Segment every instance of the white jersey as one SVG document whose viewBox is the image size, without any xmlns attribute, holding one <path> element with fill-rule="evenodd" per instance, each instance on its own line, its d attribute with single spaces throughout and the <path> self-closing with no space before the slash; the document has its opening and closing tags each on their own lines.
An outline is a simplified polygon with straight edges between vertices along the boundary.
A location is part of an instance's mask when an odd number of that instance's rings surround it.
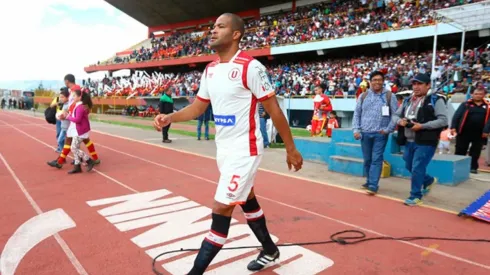
<svg viewBox="0 0 490 275">
<path fill-rule="evenodd" d="M 211 102 L 214 117 L 216 132 L 215 140 L 216 142 L 218 155 L 229 154 L 233 154 L 239 156 L 255 156 L 263 153 L 263 140 L 260 129 L 260 121 L 257 106 L 258 102 L 275 95 L 274 89 L 269 80 L 264 66 L 258 61 L 243 52 L 239 50 L 229 62 L 220 64 L 219 60 L 211 63 L 207 66 L 201 78 L 200 87 L 197 97 L 200 101 Z"/>
</svg>

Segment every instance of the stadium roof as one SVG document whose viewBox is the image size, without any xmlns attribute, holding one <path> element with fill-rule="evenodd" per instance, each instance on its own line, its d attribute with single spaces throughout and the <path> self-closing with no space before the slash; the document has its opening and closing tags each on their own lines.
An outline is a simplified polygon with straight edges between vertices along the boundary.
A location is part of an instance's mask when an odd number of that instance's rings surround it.
<svg viewBox="0 0 490 275">
<path fill-rule="evenodd" d="M 490 28 L 490 0 L 481 2 L 453 7 L 444 9 L 436 10 L 434 12 L 439 23 L 448 23 L 461 30 L 468 31 Z"/>
<path fill-rule="evenodd" d="M 149 27 L 182 22 L 210 17 L 214 17 L 226 12 L 232 12 L 234 13 L 263 7 L 291 2 L 291 0 L 250 0 L 244 1 L 214 0 L 210 1 L 206 0 L 117 0 L 105 0 L 111 5 L 132 17 L 143 24 Z"/>
</svg>

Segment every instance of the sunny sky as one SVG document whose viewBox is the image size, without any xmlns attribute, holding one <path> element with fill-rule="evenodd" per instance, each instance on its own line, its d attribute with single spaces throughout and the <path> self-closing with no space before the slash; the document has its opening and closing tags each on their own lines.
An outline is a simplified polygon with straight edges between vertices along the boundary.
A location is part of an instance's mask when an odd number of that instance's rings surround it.
<svg viewBox="0 0 490 275">
<path fill-rule="evenodd" d="M 121 51 L 138 43 L 145 39 L 147 35 L 147 27 L 128 16 L 102 0 L 9 0 L 0 2 L 0 80 L 62 80 L 65 74 L 72 73 L 79 79 L 85 79 L 90 76 L 83 71 L 84 67 L 90 64 L 94 64 L 99 60 L 105 60 L 113 56 L 117 51 Z"/>
</svg>

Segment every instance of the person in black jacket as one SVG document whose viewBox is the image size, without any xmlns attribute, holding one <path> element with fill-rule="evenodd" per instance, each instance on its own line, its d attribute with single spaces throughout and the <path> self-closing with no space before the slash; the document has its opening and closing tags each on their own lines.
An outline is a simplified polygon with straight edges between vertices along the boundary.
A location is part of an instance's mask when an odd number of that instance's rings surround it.
<svg viewBox="0 0 490 275">
<path fill-rule="evenodd" d="M 484 98 L 486 94 L 486 90 L 483 88 L 476 88 L 472 94 L 472 98 L 467 101 L 460 104 L 453 117 L 451 125 L 451 134 L 456 136 L 456 147 L 455 154 L 465 156 L 468 151 L 469 145 L 471 142 L 471 147 L 469 153 L 472 159 L 471 162 L 471 173 L 476 174 L 479 167 L 478 163 L 484 143 L 484 139 L 487 139 L 490 129 L 490 123 L 489 119 L 490 115 L 490 104 Z"/>
<path fill-rule="evenodd" d="M 411 96 L 405 99 L 397 111 L 393 115 L 391 119 L 399 125 L 397 141 L 399 145 L 405 145 L 403 158 L 406 164 L 406 168 L 411 174 L 411 188 L 410 197 L 405 200 L 405 205 L 414 206 L 422 204 L 422 197 L 427 194 L 438 180 L 427 173 L 427 168 L 435 153 L 440 137 L 442 131 L 448 124 L 446 98 L 438 93 L 432 94 L 427 94 L 431 86 L 431 80 L 428 75 L 419 73 L 412 80 L 413 92 Z"/>
<path fill-rule="evenodd" d="M 173 107 L 173 102 L 172 93 L 171 89 L 167 89 L 160 98 L 159 106 L 159 110 L 160 114 L 168 114 L 173 113 L 174 105 Z M 168 138 L 168 132 L 171 125 L 170 124 L 165 127 L 162 130 L 163 140 L 161 141 L 165 143 L 169 143 L 173 142 Z"/>
</svg>

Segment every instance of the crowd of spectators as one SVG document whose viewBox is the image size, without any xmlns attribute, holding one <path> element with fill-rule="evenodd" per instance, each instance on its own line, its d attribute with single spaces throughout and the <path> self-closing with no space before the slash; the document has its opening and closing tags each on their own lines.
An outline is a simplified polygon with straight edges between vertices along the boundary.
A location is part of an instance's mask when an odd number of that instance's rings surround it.
<svg viewBox="0 0 490 275">
<path fill-rule="evenodd" d="M 433 20 L 429 12 L 433 10 L 482 1 L 483 0 L 349 0 L 341 1 L 337 0 L 329 2 L 324 2 L 311 5 L 298 7 L 295 12 L 279 12 L 275 14 L 265 15 L 258 19 L 251 19 L 246 22 L 247 29 L 241 45 L 243 49 L 256 49 L 266 47 L 340 38 L 345 37 L 363 35 L 398 29 L 417 27 L 432 24 Z M 158 37 L 151 37 L 151 47 L 136 49 L 128 56 L 118 57 L 106 62 L 100 62 L 97 64 L 138 62 L 163 59 L 198 56 L 212 54 L 213 52 L 208 45 L 208 32 L 205 28 L 194 32 L 175 32 Z"/>
<path fill-rule="evenodd" d="M 172 89 L 173 95 L 177 97 L 182 96 L 192 96 L 198 91 L 201 72 L 195 70 L 185 73 L 162 73 L 154 72 L 151 75 L 143 71 L 138 71 L 131 76 L 121 77 L 106 77 L 101 80 L 88 79 L 83 81 L 83 86 L 89 90 L 90 90 L 92 96 L 122 96 L 126 97 L 131 96 L 160 96 L 166 89 Z"/>
<path fill-rule="evenodd" d="M 314 86 L 323 83 L 328 88 L 325 92 L 328 96 L 343 97 L 354 97 L 367 88 L 369 74 L 375 70 L 380 70 L 386 74 L 385 86 L 393 92 L 401 91 L 410 89 L 410 79 L 418 73 L 431 73 L 432 51 L 426 52 L 408 52 L 397 54 L 391 54 L 380 57 L 363 56 L 346 59 L 326 59 L 307 62 L 275 63 L 264 62 L 274 85 L 277 94 L 287 97 L 293 96 L 298 97 L 310 96 L 314 94 Z M 130 77 L 106 78 L 100 81 L 90 80 L 83 83 L 92 91 L 94 96 L 158 96 L 167 89 L 171 89 L 174 96 L 194 96 L 198 90 L 201 71 L 194 70 L 186 73 L 154 73 L 150 75 L 144 72 L 138 72 Z M 486 45 L 475 49 L 467 49 L 464 54 L 464 62 L 460 63 L 460 51 L 454 48 L 441 50 L 437 55 L 436 62 L 436 72 L 433 76 L 444 93 L 452 94 L 477 83 L 489 88 L 490 82 L 490 75 L 488 69 L 490 57 L 490 50 Z"/>
</svg>

